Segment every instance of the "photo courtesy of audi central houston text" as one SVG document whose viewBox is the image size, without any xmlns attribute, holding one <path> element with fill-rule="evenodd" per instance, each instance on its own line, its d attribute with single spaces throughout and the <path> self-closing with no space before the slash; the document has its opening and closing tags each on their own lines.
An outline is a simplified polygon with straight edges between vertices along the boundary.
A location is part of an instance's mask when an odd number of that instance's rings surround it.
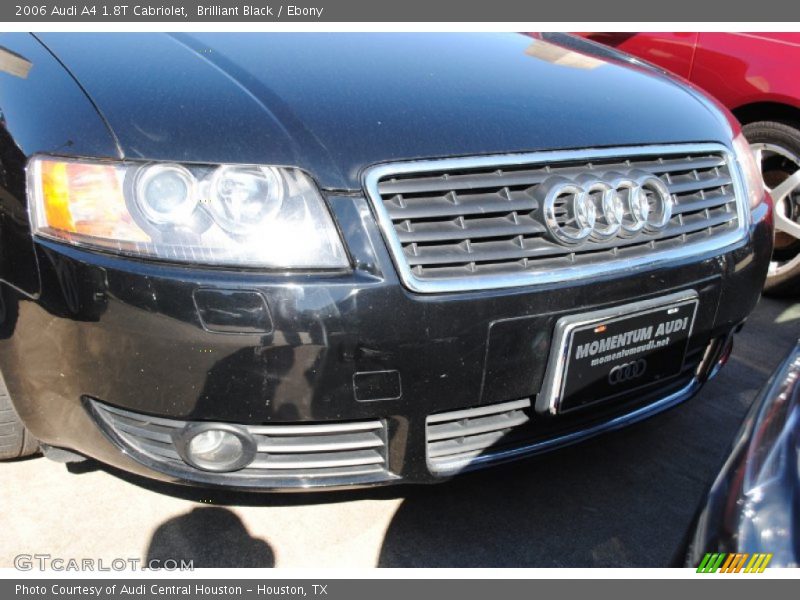
<svg viewBox="0 0 800 600">
<path fill-rule="evenodd" d="M 475 470 L 560 449 L 659 415 L 691 398 L 724 366 L 774 263 L 773 193 L 784 201 L 786 184 L 763 182 L 760 162 L 732 111 L 694 84 L 611 46 L 569 34 L 116 34 L 17 33 L 0 35 L 0 459 L 39 453 L 64 460 L 87 457 L 125 472 L 165 482 L 242 491 L 334 490 L 402 483 L 437 483 Z"/>
</svg>

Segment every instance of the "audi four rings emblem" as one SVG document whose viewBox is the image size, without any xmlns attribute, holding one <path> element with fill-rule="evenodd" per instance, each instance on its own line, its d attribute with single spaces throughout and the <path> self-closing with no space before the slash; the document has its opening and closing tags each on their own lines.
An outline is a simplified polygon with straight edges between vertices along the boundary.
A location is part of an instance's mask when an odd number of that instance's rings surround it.
<svg viewBox="0 0 800 600">
<path fill-rule="evenodd" d="M 608 380 L 611 385 L 615 385 L 627 381 L 638 378 L 644 374 L 647 368 L 647 361 L 641 357 L 640 359 L 618 365 L 612 368 L 608 376 Z"/>
<path fill-rule="evenodd" d="M 579 244 L 588 239 L 600 242 L 616 237 L 632 237 L 642 232 L 657 233 L 666 227 L 672 215 L 674 199 L 663 181 L 653 175 L 638 171 L 625 174 L 612 172 L 599 177 L 585 174 L 573 180 L 560 176 L 554 176 L 544 181 L 538 189 L 538 194 L 543 194 L 543 212 L 545 224 L 550 234 L 557 242 L 567 245 Z"/>
</svg>

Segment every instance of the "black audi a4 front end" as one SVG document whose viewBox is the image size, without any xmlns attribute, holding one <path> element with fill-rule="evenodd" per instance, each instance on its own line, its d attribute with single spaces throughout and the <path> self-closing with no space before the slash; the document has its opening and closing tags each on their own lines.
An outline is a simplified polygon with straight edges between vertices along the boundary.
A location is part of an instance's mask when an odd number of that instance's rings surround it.
<svg viewBox="0 0 800 600">
<path fill-rule="evenodd" d="M 737 124 L 723 108 L 653 67 L 570 36 L 468 35 L 90 35 L 0 36 L 2 122 L 0 369 L 22 431 L 48 448 L 66 449 L 151 478 L 236 488 L 287 489 L 437 481 L 468 470 L 557 448 L 650 417 L 691 397 L 725 360 L 735 334 L 757 302 L 773 246 L 771 204 Z"/>
</svg>

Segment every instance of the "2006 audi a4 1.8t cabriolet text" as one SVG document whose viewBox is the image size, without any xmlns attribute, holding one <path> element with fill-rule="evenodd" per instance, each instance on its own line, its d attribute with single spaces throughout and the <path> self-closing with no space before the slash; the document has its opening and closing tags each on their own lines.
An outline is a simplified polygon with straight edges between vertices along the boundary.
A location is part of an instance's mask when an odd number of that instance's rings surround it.
<svg viewBox="0 0 800 600">
<path fill-rule="evenodd" d="M 456 473 L 557 448 L 644 419 L 690 398 L 726 359 L 735 334 L 757 302 L 770 259 L 773 232 L 771 203 L 738 124 L 726 110 L 695 89 L 611 49 L 562 34 L 531 38 L 518 35 L 19 35 L 0 36 L 2 319 L 0 338 L 2 456 L 7 459 L 36 451 L 92 457 L 119 468 L 162 480 L 255 489 L 287 489 L 438 481 Z"/>
</svg>

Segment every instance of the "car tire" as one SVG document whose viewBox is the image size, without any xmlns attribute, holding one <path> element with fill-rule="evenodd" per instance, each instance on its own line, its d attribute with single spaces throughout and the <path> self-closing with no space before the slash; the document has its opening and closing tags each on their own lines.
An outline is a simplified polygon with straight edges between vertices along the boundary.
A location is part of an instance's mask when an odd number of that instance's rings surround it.
<svg viewBox="0 0 800 600">
<path fill-rule="evenodd" d="M 758 121 L 744 125 L 743 132 L 754 151 L 761 166 L 766 187 L 771 191 L 795 171 L 800 170 L 800 123 L 794 123 L 771 121 Z M 775 247 L 764 289 L 765 294 L 776 296 L 790 296 L 800 294 L 800 239 L 781 231 L 776 230 Z M 800 185 L 789 196 L 782 200 L 773 198 L 776 202 L 776 210 L 785 210 L 791 219 L 800 223 Z"/>
<path fill-rule="evenodd" d="M 39 443 L 29 432 L 20 419 L 15 410 L 1 373 L 0 374 L 0 460 L 6 460 L 20 458 L 35 454 L 39 449 Z"/>
</svg>

